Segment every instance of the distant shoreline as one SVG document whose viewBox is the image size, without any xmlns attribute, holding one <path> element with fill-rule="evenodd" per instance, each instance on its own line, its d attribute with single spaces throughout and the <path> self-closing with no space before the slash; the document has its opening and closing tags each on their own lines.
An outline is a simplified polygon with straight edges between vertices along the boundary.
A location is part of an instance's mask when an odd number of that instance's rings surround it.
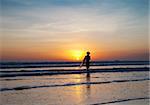
<svg viewBox="0 0 150 105">
<path fill-rule="evenodd" d="M 0 63 L 1 64 L 5 64 L 10 63 L 15 64 L 16 63 L 25 64 L 34 63 L 32 64 L 37 63 L 35 64 L 40 63 L 38 64 L 47 63 L 79 63 L 82 61 L 5 61 L 1 60 Z M 117 62 L 150 62 L 149 60 L 112 60 L 100 61 L 96 60 L 98 61 L 92 61 L 94 60 L 90 61 L 93 63 L 97 62 L 101 63 L 105 63 L 108 62 L 106 63 Z"/>
</svg>

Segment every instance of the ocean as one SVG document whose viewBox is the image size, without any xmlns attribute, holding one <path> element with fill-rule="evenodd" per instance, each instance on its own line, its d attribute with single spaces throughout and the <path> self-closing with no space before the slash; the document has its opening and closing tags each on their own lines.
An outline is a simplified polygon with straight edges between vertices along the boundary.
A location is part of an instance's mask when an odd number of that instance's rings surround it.
<svg viewBox="0 0 150 105">
<path fill-rule="evenodd" d="M 1 62 L 0 69 L 0 103 L 3 105 L 149 105 L 149 80 L 150 82 L 149 73 L 149 61 L 96 61 L 92 62 L 91 61 L 90 74 L 88 77 L 85 67 L 79 68 L 80 62 Z"/>
</svg>

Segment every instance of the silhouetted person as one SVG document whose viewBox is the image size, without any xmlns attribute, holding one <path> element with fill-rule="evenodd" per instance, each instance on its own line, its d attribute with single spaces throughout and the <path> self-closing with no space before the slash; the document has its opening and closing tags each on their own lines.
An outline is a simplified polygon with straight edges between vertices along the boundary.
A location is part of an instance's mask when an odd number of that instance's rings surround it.
<svg viewBox="0 0 150 105">
<path fill-rule="evenodd" d="M 90 76 L 89 72 L 90 62 L 90 58 L 91 60 L 90 56 L 90 52 L 87 52 L 87 54 L 84 58 L 82 63 L 81 66 L 85 63 L 87 72 L 87 76 Z"/>
</svg>

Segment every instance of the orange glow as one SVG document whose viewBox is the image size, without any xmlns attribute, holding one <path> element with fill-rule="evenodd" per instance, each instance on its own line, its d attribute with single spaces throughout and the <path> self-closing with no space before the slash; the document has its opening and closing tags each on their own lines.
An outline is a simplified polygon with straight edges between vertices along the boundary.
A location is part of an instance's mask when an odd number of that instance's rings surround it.
<svg viewBox="0 0 150 105">
<path fill-rule="evenodd" d="M 30 60 L 41 60 L 46 61 L 44 60 L 53 61 L 82 61 L 87 51 L 90 51 L 91 61 L 98 60 L 118 60 L 122 59 L 125 60 L 130 58 L 131 60 L 134 59 L 142 59 L 147 58 L 148 55 L 149 54 L 144 52 L 148 52 L 148 49 L 144 48 L 128 48 L 130 47 L 124 48 L 119 48 L 115 45 L 111 47 L 109 47 L 106 45 L 100 45 L 98 44 L 94 45 L 93 43 L 89 45 L 89 43 L 84 42 L 84 40 L 83 39 L 82 43 L 78 43 L 76 44 L 68 42 L 67 44 L 54 43 L 52 44 L 40 44 L 35 46 L 31 46 L 32 44 L 33 43 L 28 43 L 26 44 L 22 43 L 22 42 L 18 44 L 14 42 L 14 44 L 10 43 L 4 45 L 3 49 L 0 49 L 1 54 L 1 58 L 0 59 L 5 60 L 19 60 L 17 61 L 26 60 L 32 61 Z M 81 41 L 81 40 L 82 39 L 78 40 Z M 78 42 L 77 40 L 76 42 Z"/>
<path fill-rule="evenodd" d="M 75 60 L 79 60 L 78 61 L 83 59 L 84 55 L 84 51 L 82 50 L 71 50 L 69 51 L 71 58 L 71 59 Z"/>
</svg>

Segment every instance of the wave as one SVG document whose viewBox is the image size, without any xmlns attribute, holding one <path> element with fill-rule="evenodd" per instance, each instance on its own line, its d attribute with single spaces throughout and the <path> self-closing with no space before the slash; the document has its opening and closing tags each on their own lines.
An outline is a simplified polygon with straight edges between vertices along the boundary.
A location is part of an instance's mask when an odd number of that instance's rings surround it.
<svg viewBox="0 0 150 105">
<path fill-rule="evenodd" d="M 40 70 L 24 71 L 0 71 L 0 77 L 10 77 L 25 76 L 36 76 L 51 75 L 55 75 L 70 74 L 79 74 L 86 73 L 88 72 L 84 69 L 76 70 L 68 70 L 70 69 L 66 70 L 62 69 L 63 70 L 59 69 L 61 70 L 57 70 L 53 69 L 55 70 Z M 90 73 L 100 73 L 111 72 L 115 72 L 113 73 L 118 72 L 138 72 L 149 71 L 149 67 L 142 67 L 140 68 L 115 68 L 99 69 L 90 69 Z"/>
<path fill-rule="evenodd" d="M 1 70 L 2 69 L 13 68 L 35 68 L 50 67 L 77 67 L 79 66 L 81 62 L 0 62 L 1 67 L 0 65 Z M 149 61 L 92 61 L 91 64 L 91 66 L 105 66 L 120 65 L 149 65 Z"/>
<path fill-rule="evenodd" d="M 0 92 L 10 91 L 14 91 L 15 89 L 15 91 L 22 90 L 31 89 L 42 88 L 57 87 L 73 86 L 82 85 L 89 85 L 104 84 L 117 83 L 132 82 L 145 81 L 150 80 L 149 78 L 144 78 L 146 79 L 141 79 L 127 80 L 115 80 L 111 81 L 97 82 L 88 82 L 74 83 L 61 84 L 49 85 L 35 86 L 23 86 L 11 88 L 2 88 L 1 87 Z"/>
<path fill-rule="evenodd" d="M 150 99 L 150 97 L 144 97 L 140 98 L 133 98 L 123 99 L 119 99 L 115 101 L 105 102 L 101 103 L 91 104 L 92 105 L 104 105 L 108 104 L 117 103 L 129 101 L 141 100 Z"/>
</svg>

